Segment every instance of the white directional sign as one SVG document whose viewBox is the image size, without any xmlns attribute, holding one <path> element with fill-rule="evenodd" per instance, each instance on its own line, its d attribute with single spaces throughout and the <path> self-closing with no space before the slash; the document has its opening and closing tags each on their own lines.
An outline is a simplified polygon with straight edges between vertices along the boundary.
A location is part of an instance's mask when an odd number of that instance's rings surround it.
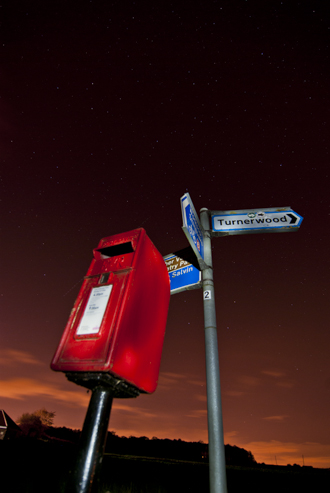
<svg viewBox="0 0 330 493">
<path fill-rule="evenodd" d="M 204 244 L 203 229 L 201 225 L 197 214 L 190 197 L 189 193 L 186 193 L 181 199 L 181 208 L 182 212 L 183 224 L 182 228 L 198 260 L 203 264 L 204 256 Z"/>
<path fill-rule="evenodd" d="M 240 210 L 232 211 L 211 211 L 212 225 L 212 236 L 219 236 L 258 233 L 275 232 L 281 232 L 296 231 L 301 225 L 303 218 L 289 207 L 283 207 L 281 208 Z"/>
</svg>

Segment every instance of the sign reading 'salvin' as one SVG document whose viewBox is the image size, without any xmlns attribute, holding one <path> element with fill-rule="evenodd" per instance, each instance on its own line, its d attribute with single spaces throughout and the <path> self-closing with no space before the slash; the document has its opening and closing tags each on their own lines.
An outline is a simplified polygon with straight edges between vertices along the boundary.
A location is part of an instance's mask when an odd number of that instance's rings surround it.
<svg viewBox="0 0 330 493">
<path fill-rule="evenodd" d="M 179 257 L 174 254 L 170 254 L 163 257 L 167 268 L 170 280 L 170 290 L 171 294 L 175 294 L 184 291 L 189 290 L 196 289 L 201 287 L 201 271 L 189 262 L 180 257 Z"/>
<path fill-rule="evenodd" d="M 283 207 L 281 208 L 253 209 L 246 210 L 226 211 L 210 211 L 212 222 L 212 236 L 219 236 L 245 234 L 275 232 L 282 232 L 297 231 L 304 219 L 289 207 Z"/>
<path fill-rule="evenodd" d="M 181 208 L 182 212 L 183 224 L 182 228 L 197 258 L 200 264 L 204 265 L 204 238 L 203 234 L 204 232 L 197 214 L 190 197 L 189 193 L 185 193 L 181 198 Z"/>
</svg>

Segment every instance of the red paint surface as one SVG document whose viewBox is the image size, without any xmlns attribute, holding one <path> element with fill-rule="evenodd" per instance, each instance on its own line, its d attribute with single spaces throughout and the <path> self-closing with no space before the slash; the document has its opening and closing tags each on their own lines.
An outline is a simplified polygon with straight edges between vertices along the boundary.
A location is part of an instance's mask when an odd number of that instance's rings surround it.
<svg viewBox="0 0 330 493">
<path fill-rule="evenodd" d="M 98 248 L 94 250 L 94 258 L 90 266 L 51 365 L 53 370 L 67 372 L 77 371 L 86 372 L 108 372 L 134 385 L 144 392 L 153 392 L 156 388 L 157 384 L 170 296 L 169 278 L 163 258 L 146 234 L 144 229 L 140 228 L 126 233 L 105 238 L 100 241 Z M 113 286 L 98 334 L 78 335 L 77 331 L 86 307 L 91 290 L 95 287 L 109 284 Z M 100 251 L 110 246 L 114 246 L 130 242 L 135 253 L 120 254 L 107 259 Z M 107 283 L 102 283 L 102 273 L 110 273 Z"/>
</svg>

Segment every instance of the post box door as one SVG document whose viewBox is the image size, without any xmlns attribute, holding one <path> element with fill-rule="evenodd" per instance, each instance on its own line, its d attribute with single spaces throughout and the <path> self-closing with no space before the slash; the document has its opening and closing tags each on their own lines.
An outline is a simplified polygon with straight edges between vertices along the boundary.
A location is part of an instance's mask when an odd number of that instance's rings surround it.
<svg viewBox="0 0 330 493">
<path fill-rule="evenodd" d="M 68 364 L 80 371 L 94 371 L 105 365 L 110 356 L 112 347 L 111 341 L 115 337 L 118 318 L 125 302 L 125 296 L 127 296 L 127 285 L 134 272 L 130 268 L 129 270 L 110 273 L 106 283 L 101 283 L 105 276 L 102 274 L 86 279 L 67 325 L 66 332 L 63 338 L 59 354 L 54 357 L 52 368 L 60 370 L 63 365 L 68 372 Z"/>
</svg>

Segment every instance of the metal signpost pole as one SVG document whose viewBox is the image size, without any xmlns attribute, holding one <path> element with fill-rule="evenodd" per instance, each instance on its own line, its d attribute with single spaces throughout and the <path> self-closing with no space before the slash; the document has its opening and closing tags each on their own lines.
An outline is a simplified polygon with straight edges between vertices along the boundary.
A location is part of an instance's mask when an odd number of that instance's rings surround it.
<svg viewBox="0 0 330 493">
<path fill-rule="evenodd" d="M 67 489 L 68 493 L 88 493 L 92 490 L 93 480 L 100 470 L 103 457 L 113 397 L 113 393 L 112 389 L 101 386 L 97 386 L 92 393 L 82 432 L 78 454 L 74 470 Z"/>
<path fill-rule="evenodd" d="M 209 465 L 210 493 L 227 493 L 225 455 L 222 416 L 219 364 L 215 304 L 212 260 L 211 243 L 211 237 L 209 229 L 209 219 L 208 209 L 204 208 L 200 211 L 201 224 L 204 230 L 204 258 L 207 268 L 202 270 L 203 288 L 204 318 L 206 363 L 207 399 L 208 425 L 209 453 Z"/>
</svg>

